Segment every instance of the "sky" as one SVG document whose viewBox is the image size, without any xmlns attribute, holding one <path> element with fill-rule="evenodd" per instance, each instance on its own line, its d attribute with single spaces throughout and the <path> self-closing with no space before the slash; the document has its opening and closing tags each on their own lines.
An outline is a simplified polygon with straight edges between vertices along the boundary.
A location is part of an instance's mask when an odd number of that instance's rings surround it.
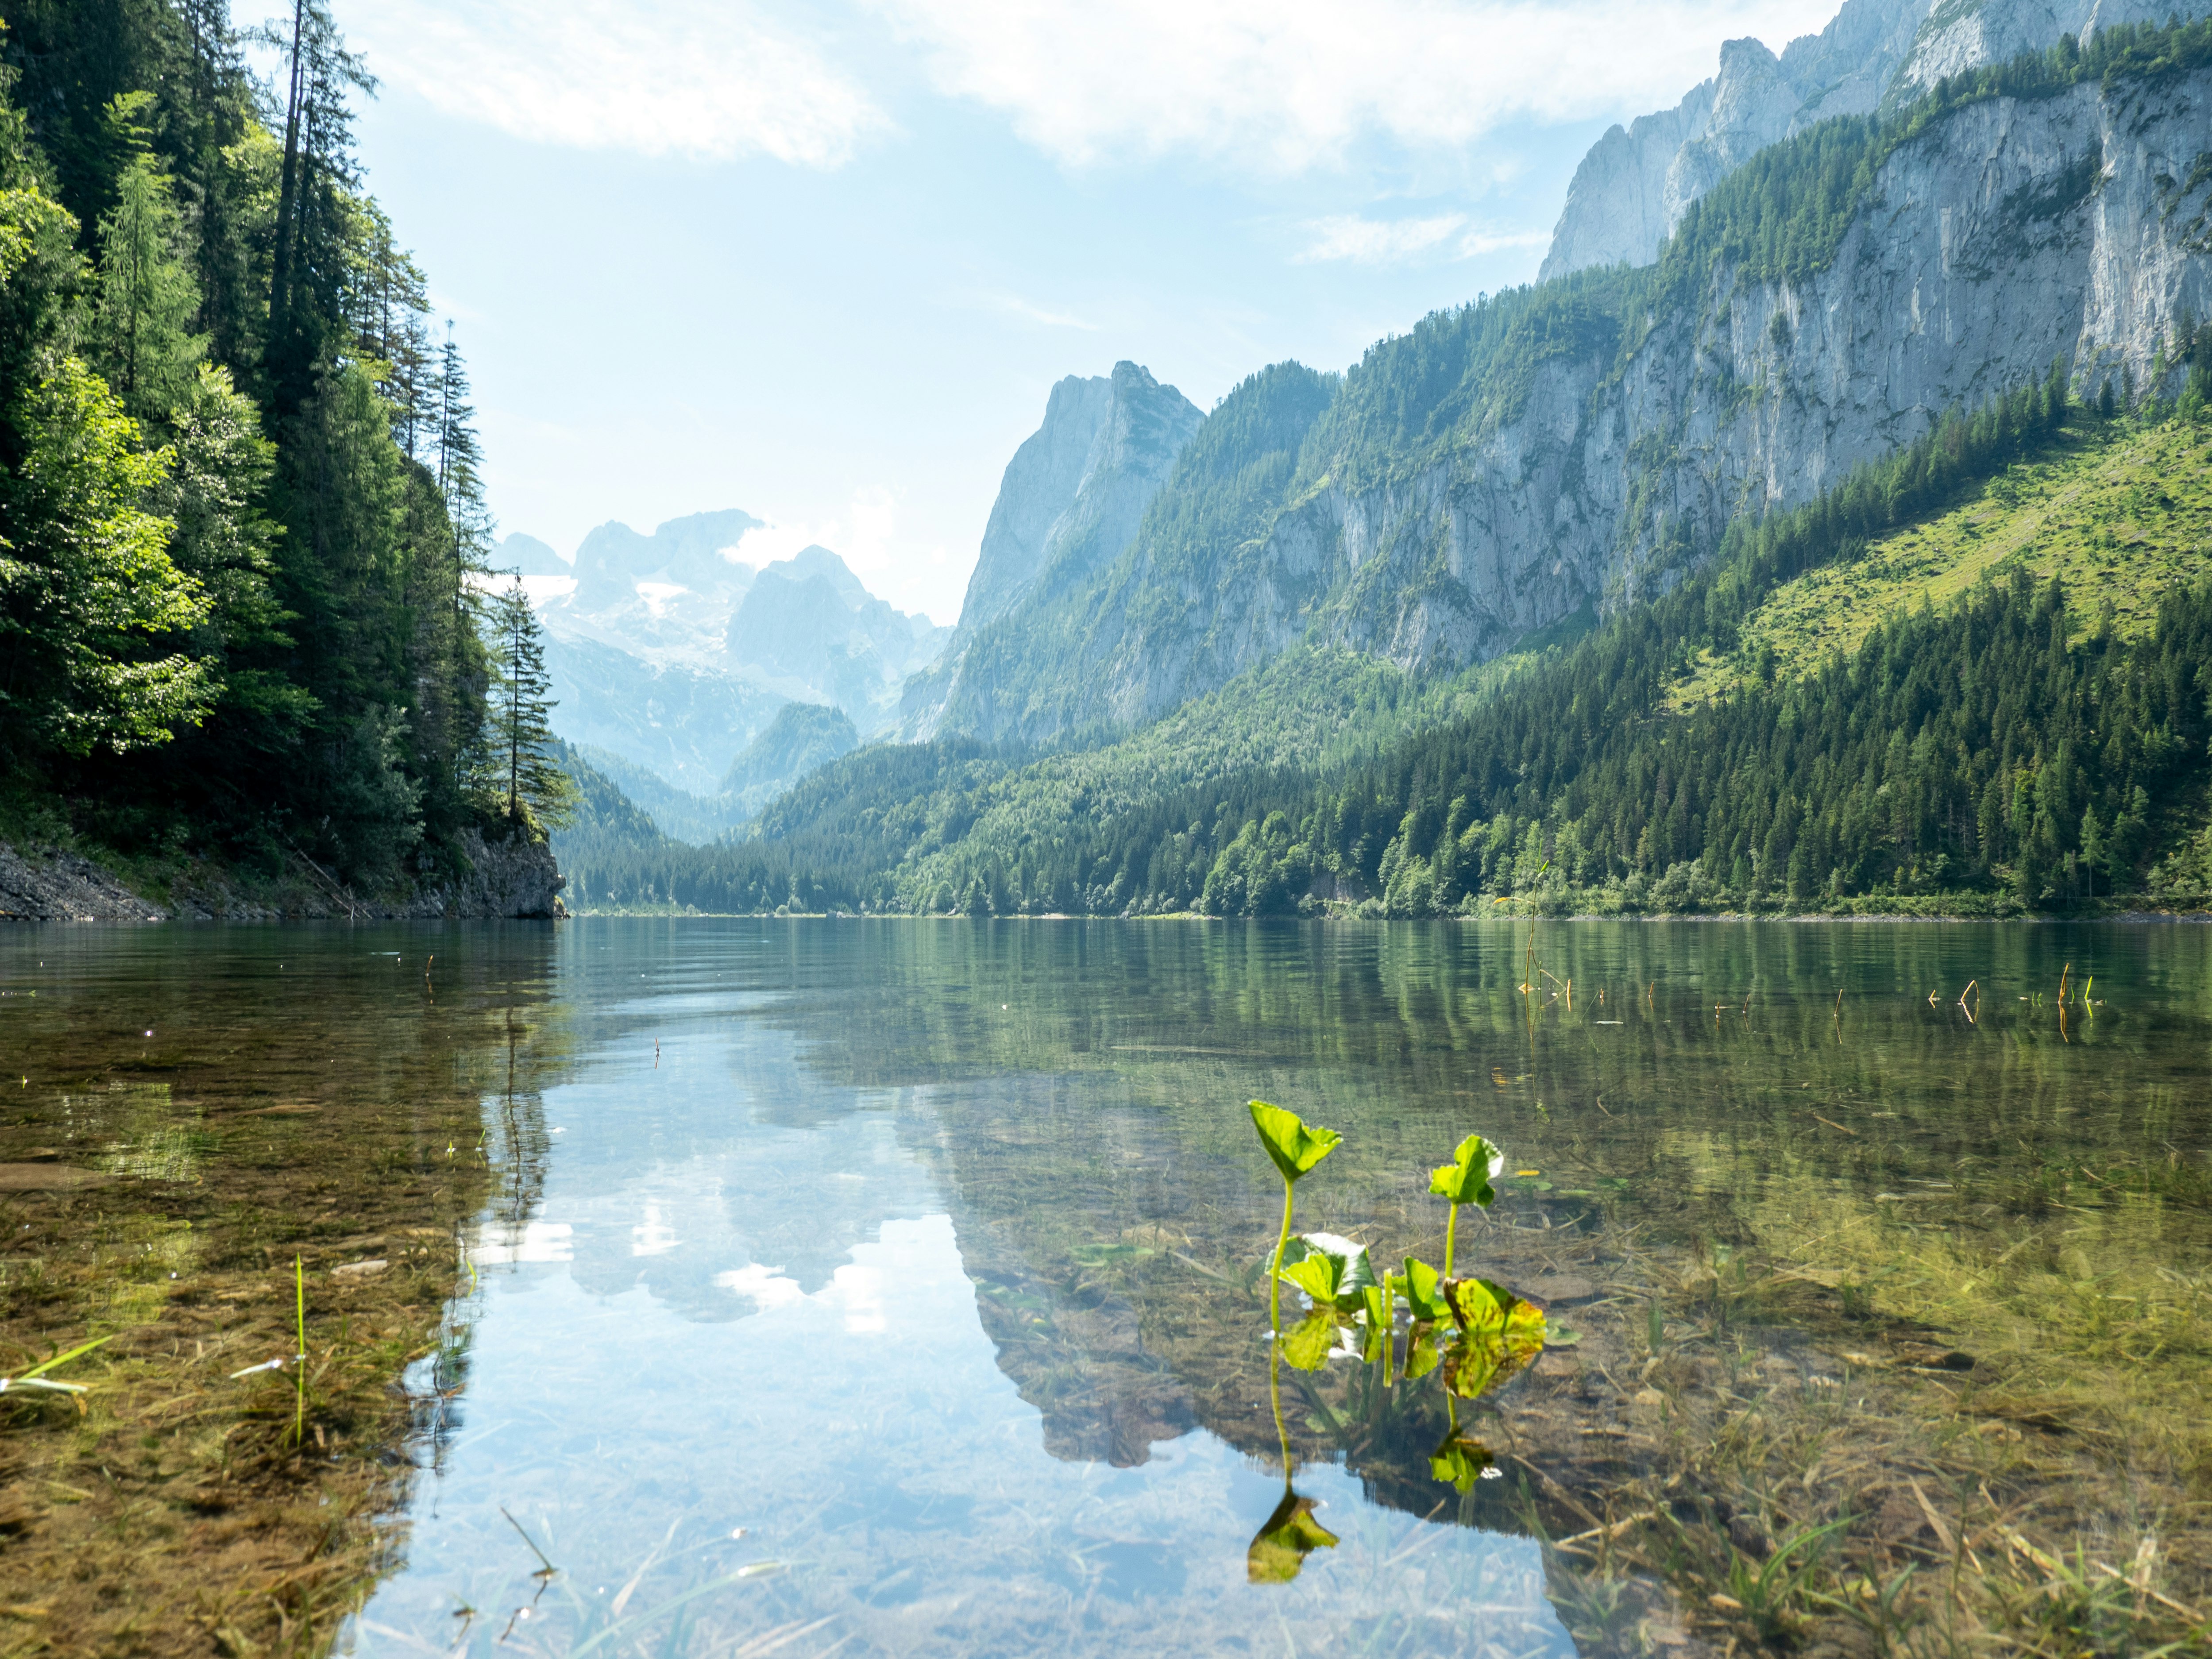
<svg viewBox="0 0 2212 1659">
<path fill-rule="evenodd" d="M 1826 24 L 1835 0 L 335 0 L 337 18 L 380 83 L 356 128 L 368 182 L 428 274 L 432 302 L 468 360 L 500 529 L 532 534 L 568 556 L 593 526 L 617 519 L 641 530 L 690 513 L 737 507 L 765 521 L 733 555 L 756 565 L 818 541 L 897 607 L 954 621 L 1005 464 L 1040 422 L 1051 384 L 1134 360 L 1206 410 L 1248 374 L 1285 357 L 1334 370 L 1429 312 L 1534 278 L 1577 160 L 1610 124 L 1670 105 L 1716 68 L 1722 40 L 1754 34 L 1774 48 Z"/>
</svg>

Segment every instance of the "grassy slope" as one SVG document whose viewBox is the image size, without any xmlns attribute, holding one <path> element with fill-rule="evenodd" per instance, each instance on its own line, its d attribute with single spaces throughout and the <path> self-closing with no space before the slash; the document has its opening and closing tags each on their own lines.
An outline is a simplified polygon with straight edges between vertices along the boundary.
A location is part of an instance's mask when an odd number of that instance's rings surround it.
<svg viewBox="0 0 2212 1659">
<path fill-rule="evenodd" d="M 2086 623 L 2108 605 L 2113 631 L 2124 636 L 2148 633 L 2164 592 L 2212 572 L 2212 430 L 2193 422 L 2103 425 L 2082 417 L 2061 454 L 2014 468 L 1960 507 L 1873 544 L 1861 559 L 1814 569 L 1783 585 L 1764 602 L 1744 629 L 1740 651 L 1725 658 L 1708 652 L 1668 698 L 1677 712 L 1738 690 L 1755 673 L 1762 647 L 1772 648 L 1778 676 L 1803 678 L 1830 654 L 1856 651 L 1880 621 L 1902 607 L 1949 607 L 1981 581 L 2023 564 L 2039 578 L 2061 577 Z"/>
</svg>

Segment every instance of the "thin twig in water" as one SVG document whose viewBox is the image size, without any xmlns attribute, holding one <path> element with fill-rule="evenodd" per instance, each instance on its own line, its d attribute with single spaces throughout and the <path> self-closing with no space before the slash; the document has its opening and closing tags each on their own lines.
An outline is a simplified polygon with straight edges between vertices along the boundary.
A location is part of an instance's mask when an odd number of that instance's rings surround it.
<svg viewBox="0 0 2212 1659">
<path fill-rule="evenodd" d="M 523 1539 L 526 1543 L 542 1563 L 542 1572 L 532 1575 L 537 1577 L 550 1577 L 559 1571 L 512 1515 L 501 1505 L 499 1510 Z"/>
</svg>

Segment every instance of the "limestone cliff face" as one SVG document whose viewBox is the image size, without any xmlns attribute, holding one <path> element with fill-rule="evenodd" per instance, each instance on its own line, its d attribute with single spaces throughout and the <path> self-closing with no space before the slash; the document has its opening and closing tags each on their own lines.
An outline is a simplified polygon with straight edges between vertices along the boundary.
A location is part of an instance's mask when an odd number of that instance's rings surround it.
<svg viewBox="0 0 2212 1659">
<path fill-rule="evenodd" d="M 2193 166 L 2212 149 L 2212 74 L 1966 106 L 1891 154 L 1825 269 L 1799 283 L 1751 281 L 1724 259 L 1682 292 L 1625 319 L 1633 347 L 1623 349 L 1617 325 L 1532 355 L 1526 385 L 1428 458 L 1405 460 L 1401 439 L 1315 427 L 1263 532 L 1218 537 L 1210 571 L 1171 556 L 1164 532 L 1147 530 L 1100 581 L 1054 614 L 1024 612 L 1006 620 L 1042 643 L 998 665 L 1001 682 L 971 705 L 994 711 L 979 733 L 1042 740 L 1154 717 L 1302 639 L 1341 641 L 1413 668 L 1491 654 L 1587 605 L 1607 608 L 1665 586 L 1745 507 L 1797 505 L 1858 465 L 1920 436 L 1947 410 L 1969 406 L 2041 375 L 2056 356 L 2073 365 L 2076 386 L 2092 395 L 2107 377 L 2149 390 L 2160 346 L 2183 313 L 2212 313 L 2212 185 Z M 1357 443 L 1401 442 L 1400 459 L 1388 467 L 1353 465 Z M 1417 337 L 1376 349 L 1425 349 Z"/>
<path fill-rule="evenodd" d="M 1596 265 L 1650 264 L 1688 206 L 1751 155 L 1820 119 L 1875 110 L 1911 50 L 1930 0 L 1849 0 L 1824 31 L 1791 42 L 1778 58 L 1755 39 L 1725 42 L 1717 76 L 1693 88 L 1677 106 L 1607 131 L 1577 169 L 1540 276 L 1547 279 Z"/>
<path fill-rule="evenodd" d="M 1204 416 L 1173 386 L 1163 386 L 1142 367 L 1124 360 L 1106 377 L 1068 377 L 1053 386 L 1041 428 L 1022 445 L 1005 471 L 950 648 L 937 670 L 908 684 L 899 720 L 903 734 L 923 738 L 935 734 L 948 702 L 960 695 L 963 660 L 979 632 L 1019 606 L 1045 602 L 1070 592 L 1121 554 Z"/>
<path fill-rule="evenodd" d="M 2212 9 L 2212 0 L 1850 0 L 1825 30 L 1791 42 L 1778 58 L 1753 39 L 1725 43 L 1717 76 L 1692 89 L 1677 106 L 1609 130 L 1577 167 L 1540 276 L 1547 279 L 1600 264 L 1650 263 L 1687 208 L 1756 151 L 1833 116 L 1865 113 L 1924 94 L 1942 78 L 2053 46 L 2069 33 L 2081 40 L 2116 24 L 2193 18 Z"/>
</svg>

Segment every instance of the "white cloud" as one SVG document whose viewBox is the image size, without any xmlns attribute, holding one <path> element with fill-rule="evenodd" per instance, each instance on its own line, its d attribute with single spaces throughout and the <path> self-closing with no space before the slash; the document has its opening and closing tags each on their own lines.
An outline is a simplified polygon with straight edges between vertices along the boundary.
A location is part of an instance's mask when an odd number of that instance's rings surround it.
<svg viewBox="0 0 2212 1659">
<path fill-rule="evenodd" d="M 1553 233 L 1546 228 L 1502 232 L 1477 228 L 1471 230 L 1461 239 L 1459 245 L 1460 257 L 1469 258 L 1508 249 L 1548 246 Z"/>
<path fill-rule="evenodd" d="M 1510 118 L 1566 119 L 1668 106 L 1714 70 L 1722 39 L 1749 33 L 1776 46 L 1828 20 L 1833 0 L 869 0 L 922 46 L 939 89 L 1006 112 L 1024 140 L 1069 164 L 1194 152 L 1269 171 L 1291 172 L 1340 160 L 1356 140 L 1374 134 L 1413 147 L 1463 147 Z"/>
<path fill-rule="evenodd" d="M 1006 313 L 1042 326 L 1098 332 L 1100 325 L 1073 315 L 1046 309 L 1013 295 L 1001 294 L 989 297 L 993 307 Z"/>
<path fill-rule="evenodd" d="M 803 33 L 760 4 L 697 0 L 382 0 L 347 9 L 343 22 L 374 72 L 454 115 L 483 121 L 524 139 L 588 148 L 722 160 L 759 154 L 805 167 L 836 167 L 860 138 L 889 123 L 858 81 L 830 63 Z"/>
<path fill-rule="evenodd" d="M 1381 221 L 1354 216 L 1334 216 L 1308 222 L 1304 228 L 1314 238 L 1310 244 L 1293 258 L 1296 264 L 1345 261 L 1370 264 L 1395 263 L 1437 246 L 1466 223 L 1465 216 L 1455 213 L 1421 218 Z"/>
</svg>

